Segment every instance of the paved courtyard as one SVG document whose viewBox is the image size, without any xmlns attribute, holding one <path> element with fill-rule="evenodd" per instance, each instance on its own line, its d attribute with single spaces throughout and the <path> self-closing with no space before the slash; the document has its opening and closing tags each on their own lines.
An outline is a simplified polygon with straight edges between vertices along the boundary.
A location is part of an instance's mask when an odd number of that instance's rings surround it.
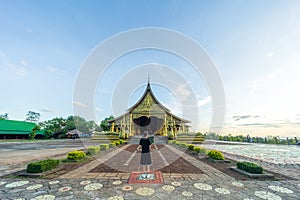
<svg viewBox="0 0 300 200">
<path fill-rule="evenodd" d="M 0 159 L 1 163 L 0 168 L 0 176 L 2 176 L 19 170 L 24 169 L 28 162 L 35 160 L 38 160 L 44 158 L 56 156 L 64 156 L 68 152 L 79 148 L 83 148 L 83 144 L 81 140 L 47 140 L 49 141 L 37 142 L 4 142 L 0 143 Z"/>
<path fill-rule="evenodd" d="M 300 181 L 238 181 L 178 149 L 170 145 L 161 146 L 157 146 L 158 150 L 152 153 L 154 164 L 153 166 L 154 170 L 163 169 L 167 166 L 172 164 L 178 158 L 182 159 L 199 169 L 199 173 L 163 173 L 164 184 L 129 184 L 127 183 L 131 170 L 139 170 L 138 165 L 139 157 L 138 153 L 131 151 L 129 145 L 125 145 L 108 153 L 81 167 L 54 179 L 14 179 L 4 178 L 0 179 L 0 199 L 276 199 L 299 199 L 300 195 Z M 111 168 L 113 172 L 104 172 L 93 170 L 100 165 L 105 165 Z"/>
</svg>

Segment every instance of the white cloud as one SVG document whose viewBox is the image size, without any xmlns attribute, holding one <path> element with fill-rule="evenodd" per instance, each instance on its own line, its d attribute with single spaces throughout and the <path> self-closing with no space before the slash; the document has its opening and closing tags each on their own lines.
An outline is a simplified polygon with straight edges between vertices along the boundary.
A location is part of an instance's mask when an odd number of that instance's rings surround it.
<svg viewBox="0 0 300 200">
<path fill-rule="evenodd" d="M 26 76 L 27 72 L 26 68 L 24 67 L 16 67 L 18 68 L 14 68 L 16 69 L 14 70 L 16 75 L 21 76 Z"/>
<path fill-rule="evenodd" d="M 271 52 L 267 54 L 268 57 L 272 57 L 274 54 L 274 52 Z"/>
<path fill-rule="evenodd" d="M 85 108 L 89 106 L 83 103 L 78 101 L 74 101 L 73 104 L 80 107 Z"/>
<path fill-rule="evenodd" d="M 101 112 L 103 110 L 101 108 L 97 107 L 96 106 L 96 111 Z"/>
<path fill-rule="evenodd" d="M 186 83 L 178 83 L 178 87 L 176 88 L 176 92 L 178 96 L 184 100 L 190 96 L 191 92 L 188 88 L 187 90 L 187 86 L 190 84 Z"/>
<path fill-rule="evenodd" d="M 24 65 L 22 66 L 27 66 L 28 64 L 26 61 L 22 60 L 18 61 L 20 62 L 20 64 Z"/>
<path fill-rule="evenodd" d="M 40 113 L 41 112 L 54 113 L 55 111 L 51 109 L 45 108 L 42 109 L 40 109 Z"/>
<path fill-rule="evenodd" d="M 59 75 L 63 75 L 65 71 L 63 70 L 61 70 L 55 67 L 51 66 L 48 66 L 47 65 L 46 70 L 52 73 L 55 73 Z"/>
<path fill-rule="evenodd" d="M 207 96 L 206 98 L 200 100 L 199 99 L 197 103 L 198 107 L 200 107 L 207 104 L 211 102 L 212 98 L 211 100 L 211 96 Z"/>
<path fill-rule="evenodd" d="M 55 67 L 47 66 L 46 69 L 50 72 L 55 73 L 57 70 Z"/>
</svg>

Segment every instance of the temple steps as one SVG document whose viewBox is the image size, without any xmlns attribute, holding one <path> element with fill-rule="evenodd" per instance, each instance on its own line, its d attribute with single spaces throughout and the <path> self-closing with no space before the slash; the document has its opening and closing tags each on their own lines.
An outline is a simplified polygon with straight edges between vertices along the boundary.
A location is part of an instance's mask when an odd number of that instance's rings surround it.
<svg viewBox="0 0 300 200">
<path fill-rule="evenodd" d="M 118 141 L 119 139 L 118 135 L 109 135 L 99 134 L 95 134 L 97 135 L 93 135 L 90 140 L 93 142 L 104 143 L 110 143 L 114 141 Z"/>
<path fill-rule="evenodd" d="M 154 144 L 167 144 L 168 140 L 168 137 L 164 136 L 154 136 Z M 129 137 L 128 142 L 130 144 L 139 144 L 140 138 L 141 140 L 142 136 L 138 136 L 140 135 L 136 136 Z"/>
</svg>

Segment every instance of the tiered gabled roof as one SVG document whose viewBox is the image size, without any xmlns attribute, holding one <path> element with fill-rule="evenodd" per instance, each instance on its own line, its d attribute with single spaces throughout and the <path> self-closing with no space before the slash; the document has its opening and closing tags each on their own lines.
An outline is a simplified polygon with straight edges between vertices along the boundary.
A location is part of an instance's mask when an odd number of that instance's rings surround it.
<svg viewBox="0 0 300 200">
<path fill-rule="evenodd" d="M 113 119 L 114 120 L 109 120 L 109 122 L 113 122 L 113 121 L 121 119 L 124 115 L 126 115 L 130 113 L 144 101 L 148 94 L 149 94 L 155 103 L 163 110 L 169 115 L 170 115 L 175 119 L 176 119 L 185 123 L 190 123 L 190 121 L 179 117 L 171 113 L 171 111 L 162 104 L 159 101 L 155 96 L 151 88 L 151 86 L 149 81 L 148 79 L 148 83 L 145 91 L 141 98 L 137 101 L 134 105 L 127 109 L 126 113 Z"/>
<path fill-rule="evenodd" d="M 170 110 L 161 104 L 157 99 L 153 93 L 150 85 L 149 80 L 145 91 L 143 95 L 136 104 L 135 104 L 128 109 L 126 110 L 129 112 L 133 111 L 139 104 L 143 102 L 147 95 L 149 93 L 151 97 L 154 101 L 157 104 L 166 112 L 170 112 Z"/>
</svg>

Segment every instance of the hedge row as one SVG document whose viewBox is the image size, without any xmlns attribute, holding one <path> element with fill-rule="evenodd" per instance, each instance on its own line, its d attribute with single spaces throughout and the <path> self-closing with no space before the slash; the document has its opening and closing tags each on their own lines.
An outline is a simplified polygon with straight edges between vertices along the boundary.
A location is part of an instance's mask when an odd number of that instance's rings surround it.
<svg viewBox="0 0 300 200">
<path fill-rule="evenodd" d="M 263 168 L 260 166 L 254 163 L 248 162 L 237 162 L 236 164 L 238 169 L 240 169 L 253 174 L 262 174 L 263 172 Z"/>
<path fill-rule="evenodd" d="M 85 152 L 76 150 L 70 152 L 68 152 L 67 157 L 67 159 L 72 160 L 78 160 L 82 159 L 86 156 Z"/>
<path fill-rule="evenodd" d="M 207 150 L 203 147 L 196 146 L 192 144 L 188 144 L 186 143 L 173 140 L 168 142 L 171 144 L 174 144 L 184 148 L 190 149 L 188 150 L 193 151 L 199 154 L 206 154 Z"/>
<path fill-rule="evenodd" d="M 106 144 L 101 144 L 98 146 L 92 146 L 88 147 L 87 152 L 90 154 L 95 154 L 99 152 L 101 149 L 101 151 L 106 150 L 110 149 L 108 148 L 112 148 L 114 147 L 125 143 L 125 141 L 120 139 L 121 140 L 113 141 L 112 143 Z"/>
<path fill-rule="evenodd" d="M 29 173 L 39 173 L 53 169 L 59 164 L 59 160 L 47 159 L 48 160 L 43 160 L 35 162 L 32 162 L 27 165 L 27 170 L 25 170 Z"/>
</svg>

